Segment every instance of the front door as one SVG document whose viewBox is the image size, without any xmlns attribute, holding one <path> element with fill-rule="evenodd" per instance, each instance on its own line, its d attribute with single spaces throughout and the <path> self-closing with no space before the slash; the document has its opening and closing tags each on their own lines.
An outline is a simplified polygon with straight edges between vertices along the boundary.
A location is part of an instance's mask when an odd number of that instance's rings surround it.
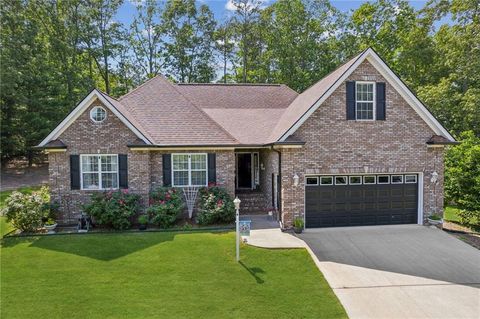
<svg viewBox="0 0 480 319">
<path fill-rule="evenodd" d="M 237 153 L 237 188 L 252 188 L 252 158 L 251 153 Z"/>
</svg>

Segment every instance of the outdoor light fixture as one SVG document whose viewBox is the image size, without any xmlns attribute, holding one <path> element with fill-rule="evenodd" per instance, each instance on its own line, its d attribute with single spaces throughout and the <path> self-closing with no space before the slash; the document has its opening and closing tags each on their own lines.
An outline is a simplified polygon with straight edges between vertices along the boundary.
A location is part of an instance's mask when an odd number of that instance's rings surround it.
<svg viewBox="0 0 480 319">
<path fill-rule="evenodd" d="M 432 171 L 431 178 L 431 182 L 435 184 L 437 183 L 438 179 L 438 174 L 435 170 L 433 173 Z"/>
<path fill-rule="evenodd" d="M 296 173 L 293 177 L 293 182 L 295 187 L 299 185 L 299 177 Z"/>
<path fill-rule="evenodd" d="M 240 209 L 240 205 L 241 201 L 238 197 L 236 197 L 233 202 L 234 204 L 235 209 L 238 210 Z"/>
</svg>

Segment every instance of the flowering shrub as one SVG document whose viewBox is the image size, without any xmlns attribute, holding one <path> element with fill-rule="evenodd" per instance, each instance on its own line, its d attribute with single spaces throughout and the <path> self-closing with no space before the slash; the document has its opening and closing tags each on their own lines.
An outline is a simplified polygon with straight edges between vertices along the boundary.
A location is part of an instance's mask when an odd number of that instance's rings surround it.
<svg viewBox="0 0 480 319">
<path fill-rule="evenodd" d="M 5 200 L 6 207 L 3 209 L 2 213 L 15 228 L 27 232 L 33 232 L 42 227 L 44 218 L 48 219 L 50 214 L 50 203 L 49 205 L 50 198 L 47 186 L 40 189 L 40 190 L 29 195 L 15 191 Z"/>
<path fill-rule="evenodd" d="M 176 188 L 161 187 L 156 189 L 150 193 L 150 200 L 149 202 L 150 206 L 147 210 L 147 212 L 151 218 L 151 222 L 163 228 L 167 228 L 173 226 L 180 213 L 181 213 L 184 207 L 184 203 L 181 194 Z"/>
<path fill-rule="evenodd" d="M 203 225 L 223 223 L 231 223 L 235 218 L 235 211 L 233 201 L 225 189 L 215 186 L 200 189 L 199 193 L 200 199 L 200 212 L 197 217 L 198 223 Z"/>
<path fill-rule="evenodd" d="M 131 194 L 126 190 L 118 190 L 92 194 L 90 203 L 82 207 L 88 215 L 94 218 L 95 222 L 100 225 L 116 229 L 126 229 L 130 227 L 130 217 L 137 213 L 140 207 L 139 200 L 140 202 L 140 195 L 135 194 Z"/>
</svg>

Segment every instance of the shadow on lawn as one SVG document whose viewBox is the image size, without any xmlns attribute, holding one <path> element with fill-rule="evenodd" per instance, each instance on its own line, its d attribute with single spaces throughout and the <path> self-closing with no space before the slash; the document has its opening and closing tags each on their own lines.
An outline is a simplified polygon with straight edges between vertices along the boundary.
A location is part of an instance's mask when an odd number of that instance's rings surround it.
<svg viewBox="0 0 480 319">
<path fill-rule="evenodd" d="M 118 234 L 96 234 L 47 236 L 22 238 L 7 238 L 2 240 L 2 248 L 8 248 L 24 243 L 28 243 L 30 247 L 45 249 L 65 253 L 106 261 L 110 261 L 148 248 L 166 242 L 173 241 L 176 234 L 167 232 L 163 233 L 140 233 Z"/>
<path fill-rule="evenodd" d="M 246 265 L 241 261 L 239 261 L 240 265 L 248 271 L 255 279 L 257 283 L 261 284 L 265 283 L 263 282 L 265 281 L 256 274 L 264 274 L 265 272 L 262 268 L 256 267 L 249 267 Z"/>
</svg>

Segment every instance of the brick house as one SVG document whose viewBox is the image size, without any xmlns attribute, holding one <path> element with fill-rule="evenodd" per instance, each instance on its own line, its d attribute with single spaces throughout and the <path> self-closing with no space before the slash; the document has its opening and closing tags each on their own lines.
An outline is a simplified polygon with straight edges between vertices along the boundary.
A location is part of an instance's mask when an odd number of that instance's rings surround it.
<svg viewBox="0 0 480 319">
<path fill-rule="evenodd" d="M 141 195 L 146 205 L 150 189 L 160 186 L 203 186 L 214 183 L 226 188 L 229 193 L 242 199 L 242 213 L 258 212 L 276 208 L 282 227 L 290 227 L 295 217 L 304 218 L 306 227 L 321 227 L 413 223 L 422 224 L 429 214 L 443 214 L 443 158 L 445 145 L 457 142 L 371 48 L 367 49 L 300 94 L 283 85 L 271 84 L 173 84 L 161 76 L 156 76 L 117 100 L 98 90 L 93 90 L 39 145 L 48 153 L 51 199 L 60 203 L 63 223 L 74 223 L 84 204 L 92 193 L 108 189 L 126 188 Z"/>
</svg>

